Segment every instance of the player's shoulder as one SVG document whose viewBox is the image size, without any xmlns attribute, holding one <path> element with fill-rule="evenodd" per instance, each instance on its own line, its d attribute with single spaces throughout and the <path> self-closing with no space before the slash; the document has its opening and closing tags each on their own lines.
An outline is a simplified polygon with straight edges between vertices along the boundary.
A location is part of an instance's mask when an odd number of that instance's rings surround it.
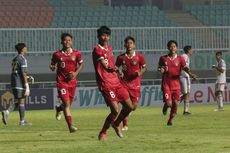
<svg viewBox="0 0 230 153">
<path fill-rule="evenodd" d="M 224 59 L 221 59 L 220 62 L 225 63 Z"/>
<path fill-rule="evenodd" d="M 124 52 L 120 54 L 119 53 L 118 58 L 122 58 L 127 56 L 125 55 L 126 53 L 125 52 Z"/>
<path fill-rule="evenodd" d="M 76 54 L 81 54 L 80 50 L 73 50 L 73 53 Z"/>
<path fill-rule="evenodd" d="M 164 59 L 168 57 L 168 55 L 166 53 L 165 55 L 161 55 L 160 58 L 160 59 Z"/>
<path fill-rule="evenodd" d="M 177 55 L 177 58 L 180 59 L 184 59 L 184 56 L 182 55 Z"/>
<path fill-rule="evenodd" d="M 185 58 L 189 57 L 188 56 L 188 55 L 184 53 L 181 55 L 179 55 Z"/>
<path fill-rule="evenodd" d="M 144 57 L 143 54 L 138 51 L 135 51 L 136 56 L 140 57 Z"/>
<path fill-rule="evenodd" d="M 57 55 L 61 53 L 61 50 L 58 50 L 54 51 L 53 55 Z"/>
<path fill-rule="evenodd" d="M 23 61 L 27 59 L 22 55 L 18 54 L 14 59 L 19 61 Z"/>
</svg>

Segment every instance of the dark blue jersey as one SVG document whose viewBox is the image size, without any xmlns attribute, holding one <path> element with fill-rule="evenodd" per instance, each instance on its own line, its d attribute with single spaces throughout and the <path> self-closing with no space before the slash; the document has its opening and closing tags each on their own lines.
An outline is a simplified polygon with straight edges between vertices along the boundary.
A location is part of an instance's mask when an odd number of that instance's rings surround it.
<svg viewBox="0 0 230 153">
<path fill-rule="evenodd" d="M 23 86 L 25 85 L 23 73 L 27 73 L 27 61 L 26 59 L 23 55 L 19 54 L 12 60 L 12 65 L 11 82 L 11 88 L 14 89 L 22 90 L 26 87 Z"/>
</svg>

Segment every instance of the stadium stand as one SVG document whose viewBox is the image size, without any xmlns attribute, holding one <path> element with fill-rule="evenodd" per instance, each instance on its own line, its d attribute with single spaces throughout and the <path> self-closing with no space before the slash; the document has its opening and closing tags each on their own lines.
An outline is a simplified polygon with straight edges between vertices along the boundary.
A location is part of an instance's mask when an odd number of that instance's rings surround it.
<svg viewBox="0 0 230 153">
<path fill-rule="evenodd" d="M 190 6 L 185 6 L 184 9 L 189 12 L 194 16 L 201 21 L 206 25 L 213 26 L 229 26 L 230 24 L 230 5 L 211 5 L 213 6 L 207 5 L 194 5 Z"/>
<path fill-rule="evenodd" d="M 78 27 L 82 28 L 85 27 L 98 27 L 101 25 L 107 25 L 111 27 L 145 27 L 160 26 L 167 27 L 172 26 L 176 26 L 175 22 L 166 17 L 163 12 L 156 7 L 152 6 L 149 7 L 145 6 L 136 7 L 138 6 L 119 6 L 111 7 L 105 6 L 91 7 L 65 6 L 67 5 L 61 6 L 55 3 L 54 7 L 55 12 L 53 18 L 52 27 L 56 28 L 57 27 Z"/>
<path fill-rule="evenodd" d="M 47 0 L 38 0 L 40 1 L 34 0 L 19 0 L 21 1 L 16 0 L 12 0 L 8 1 L 4 0 L 0 0 L 0 16 L 1 18 L 0 23 L 0 27 L 3 28 L 39 28 L 51 27 L 51 23 L 53 14 L 53 9 L 49 4 Z"/>
<path fill-rule="evenodd" d="M 42 0 L 38 1 L 34 0 L 19 0 L 21 1 L 13 0 L 8 1 L 4 0 L 0 0 L 0 16 L 2 20 L 0 20 L 0 28 L 50 28 L 48 27 L 56 28 L 73 28 L 98 27 L 101 25 L 107 25 L 111 27 L 163 27 L 176 26 L 176 23 L 170 19 L 161 11 L 155 6 L 116 6 L 112 7 L 106 6 L 100 2 L 93 4 L 93 2 L 82 0 Z M 132 1 L 135 3 L 138 1 Z"/>
</svg>

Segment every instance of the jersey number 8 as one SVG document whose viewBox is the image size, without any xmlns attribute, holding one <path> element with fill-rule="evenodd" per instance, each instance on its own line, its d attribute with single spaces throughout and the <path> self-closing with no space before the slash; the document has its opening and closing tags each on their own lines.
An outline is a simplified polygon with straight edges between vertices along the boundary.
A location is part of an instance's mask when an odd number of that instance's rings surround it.
<svg viewBox="0 0 230 153">
<path fill-rule="evenodd" d="M 110 93 L 111 98 L 115 98 L 116 97 L 113 91 L 108 92 Z"/>
</svg>

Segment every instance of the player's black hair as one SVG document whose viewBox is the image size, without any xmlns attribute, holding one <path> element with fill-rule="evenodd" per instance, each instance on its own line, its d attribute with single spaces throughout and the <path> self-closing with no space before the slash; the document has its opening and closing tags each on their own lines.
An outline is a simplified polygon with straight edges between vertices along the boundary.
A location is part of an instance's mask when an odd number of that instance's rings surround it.
<svg viewBox="0 0 230 153">
<path fill-rule="evenodd" d="M 25 43 L 19 43 L 15 45 L 15 48 L 17 51 L 19 55 L 21 53 L 23 48 L 27 46 L 26 45 Z"/>
<path fill-rule="evenodd" d="M 72 40 L 73 36 L 71 34 L 67 33 L 62 33 L 61 36 L 61 42 L 63 42 L 66 37 L 70 37 Z"/>
<path fill-rule="evenodd" d="M 222 55 L 222 52 L 221 51 L 217 51 L 216 53 L 216 57 L 218 55 Z"/>
<path fill-rule="evenodd" d="M 174 40 L 170 40 L 169 42 L 168 40 L 167 46 L 168 50 L 170 48 L 171 44 L 174 44 L 172 43 L 176 44 L 176 48 L 178 45 L 178 43 Z"/>
<path fill-rule="evenodd" d="M 106 34 L 111 35 L 111 29 L 109 27 L 105 26 L 101 26 L 98 30 L 97 28 L 97 35 L 98 37 L 102 35 L 102 34 Z"/>
<path fill-rule="evenodd" d="M 135 39 L 131 36 L 127 36 L 124 41 L 126 43 L 130 40 L 134 42 L 135 44 Z"/>
<path fill-rule="evenodd" d="M 183 49 L 185 53 L 186 55 L 189 51 L 190 50 L 193 48 L 189 45 L 185 45 L 187 46 L 183 46 L 185 47 Z"/>
</svg>

